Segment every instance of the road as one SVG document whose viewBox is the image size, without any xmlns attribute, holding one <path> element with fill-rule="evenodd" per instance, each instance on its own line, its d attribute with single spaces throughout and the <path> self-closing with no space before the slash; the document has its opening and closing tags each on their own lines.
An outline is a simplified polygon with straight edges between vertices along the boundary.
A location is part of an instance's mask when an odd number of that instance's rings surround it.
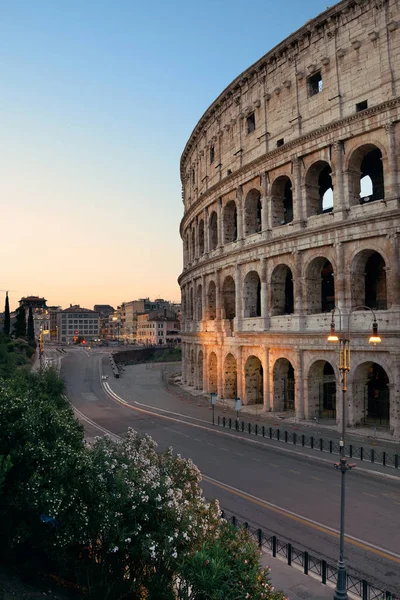
<svg viewBox="0 0 400 600">
<path fill-rule="evenodd" d="M 149 433 L 158 443 L 161 450 L 171 445 L 181 455 L 192 459 L 204 475 L 203 488 L 207 498 L 217 497 L 223 508 L 254 525 L 269 531 L 318 556 L 326 558 L 330 564 L 336 565 L 338 550 L 338 538 L 340 477 L 327 458 L 323 461 L 289 453 L 286 448 L 257 441 L 215 428 L 202 419 L 173 415 L 171 411 L 161 412 L 149 406 L 155 397 L 159 403 L 169 395 L 161 384 L 160 370 L 146 369 L 144 365 L 136 366 L 134 381 L 128 395 L 123 377 L 117 380 L 110 377 L 107 382 L 101 382 L 101 373 L 111 374 L 107 353 L 96 350 L 88 351 L 73 349 L 67 353 L 61 364 L 61 376 L 66 380 L 68 397 L 75 407 L 95 425 L 86 422 L 88 436 L 94 435 L 96 424 L 117 435 L 123 435 L 129 425 L 139 431 Z M 386 478 L 354 470 L 348 476 L 346 524 L 346 560 L 351 568 L 366 579 L 394 593 L 400 593 L 400 479 Z M 104 383 L 111 386 L 115 397 L 106 392 Z"/>
</svg>

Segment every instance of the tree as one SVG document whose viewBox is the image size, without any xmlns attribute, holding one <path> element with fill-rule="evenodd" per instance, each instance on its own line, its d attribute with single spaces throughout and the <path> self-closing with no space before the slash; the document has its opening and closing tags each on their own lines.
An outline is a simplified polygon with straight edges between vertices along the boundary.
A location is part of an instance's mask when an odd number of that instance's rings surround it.
<svg viewBox="0 0 400 600">
<path fill-rule="evenodd" d="M 14 336 L 17 338 L 26 338 L 26 315 L 24 306 L 21 304 L 16 312 L 16 318 L 13 329 Z"/>
<path fill-rule="evenodd" d="M 10 333 L 10 314 L 9 303 L 8 292 L 6 292 L 5 306 L 4 321 L 4 333 L 7 335 L 11 334 Z"/>
<path fill-rule="evenodd" d="M 36 347 L 35 338 L 34 325 L 32 307 L 29 307 L 28 317 L 27 328 L 27 340 L 30 345 L 35 345 Z"/>
</svg>

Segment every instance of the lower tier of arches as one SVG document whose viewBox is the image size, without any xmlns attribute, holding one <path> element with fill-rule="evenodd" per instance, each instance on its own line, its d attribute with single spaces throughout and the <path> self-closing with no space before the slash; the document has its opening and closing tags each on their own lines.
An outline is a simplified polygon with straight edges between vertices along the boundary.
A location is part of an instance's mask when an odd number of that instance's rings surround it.
<svg viewBox="0 0 400 600">
<path fill-rule="evenodd" d="M 261 410 L 308 420 L 323 419 L 340 425 L 342 418 L 342 375 L 338 368 L 338 351 L 320 348 L 279 348 L 267 346 L 229 345 L 200 342 L 194 339 L 182 343 L 183 371 L 183 383 L 206 393 L 215 392 L 218 397 L 228 399 L 241 398 L 243 404 L 259 404 Z M 396 351 L 380 351 L 375 347 L 361 346 L 356 342 L 357 351 L 353 351 L 351 370 L 347 375 L 347 408 L 346 421 L 348 426 L 384 428 L 396 437 L 400 437 L 400 348 Z"/>
</svg>

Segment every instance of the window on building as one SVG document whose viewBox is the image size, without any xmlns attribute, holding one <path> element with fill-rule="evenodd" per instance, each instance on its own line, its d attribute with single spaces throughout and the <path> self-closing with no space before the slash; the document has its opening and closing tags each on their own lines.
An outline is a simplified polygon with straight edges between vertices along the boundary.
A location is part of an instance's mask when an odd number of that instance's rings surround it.
<svg viewBox="0 0 400 600">
<path fill-rule="evenodd" d="M 255 120 L 255 116 L 254 112 L 250 114 L 246 117 L 247 133 L 249 134 L 255 130 L 256 126 Z"/>
<path fill-rule="evenodd" d="M 366 100 L 361 102 L 360 102 L 356 104 L 356 112 L 360 112 L 368 108 L 368 101 Z"/>
<path fill-rule="evenodd" d="M 215 157 L 215 153 L 214 146 L 211 146 L 210 149 L 210 163 L 211 165 L 214 161 Z"/>
<path fill-rule="evenodd" d="M 191 176 L 192 183 L 194 186 L 195 182 L 195 171 L 196 170 L 192 169 Z"/>
<path fill-rule="evenodd" d="M 280 138 L 282 139 L 277 140 L 276 146 L 279 147 L 284 145 L 284 138 Z"/>
<path fill-rule="evenodd" d="M 321 73 L 322 72 L 318 71 L 310 76 L 307 80 L 308 86 L 308 97 L 313 96 L 320 93 L 322 91 L 323 87 L 323 83 Z"/>
</svg>

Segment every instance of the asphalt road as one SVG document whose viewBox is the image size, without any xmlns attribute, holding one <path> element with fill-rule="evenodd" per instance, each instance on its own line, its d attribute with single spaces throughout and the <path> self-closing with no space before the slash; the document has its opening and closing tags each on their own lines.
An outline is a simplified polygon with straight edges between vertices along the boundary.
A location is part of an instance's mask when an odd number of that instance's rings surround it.
<svg viewBox="0 0 400 600">
<path fill-rule="evenodd" d="M 129 379 L 129 390 L 124 377 L 101 382 L 101 373 L 111 374 L 107 352 L 73 349 L 62 360 L 61 375 L 67 382 L 67 395 L 75 407 L 92 422 L 85 421 L 88 435 L 94 435 L 97 425 L 118 435 L 123 435 L 129 425 L 139 431 L 149 433 L 158 443 L 161 450 L 169 446 L 182 455 L 192 459 L 204 475 L 203 488 L 207 498 L 217 497 L 223 508 L 254 525 L 274 533 L 279 537 L 292 542 L 296 546 L 326 559 L 335 566 L 338 553 L 337 531 L 339 520 L 340 476 L 327 458 L 323 461 L 289 453 L 285 447 L 264 444 L 215 428 L 200 418 L 175 416 L 169 408 L 167 412 L 159 412 L 147 405 L 155 402 L 160 405 L 170 396 L 161 384 L 160 370 L 146 369 L 144 365 L 136 367 L 134 380 Z M 346 540 L 346 558 L 349 568 L 380 586 L 394 593 L 400 593 L 400 478 L 395 480 L 353 470 L 348 475 L 346 518 L 346 534 L 353 537 Z M 109 384 L 116 395 L 114 399 L 105 390 L 104 383 Z M 118 397 L 129 403 L 125 405 L 116 400 Z"/>
</svg>

